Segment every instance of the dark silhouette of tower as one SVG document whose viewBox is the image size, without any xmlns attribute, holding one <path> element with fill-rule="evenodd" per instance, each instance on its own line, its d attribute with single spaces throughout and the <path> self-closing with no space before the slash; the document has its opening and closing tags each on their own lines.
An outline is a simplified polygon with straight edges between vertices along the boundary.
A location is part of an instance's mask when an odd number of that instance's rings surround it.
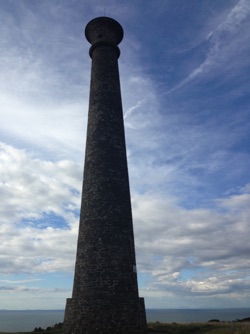
<svg viewBox="0 0 250 334">
<path fill-rule="evenodd" d="M 113 19 L 106 17 L 100 17 L 94 19 L 87 24 L 85 31 L 86 38 L 92 45 L 90 49 L 90 56 L 92 60 L 91 81 L 85 161 L 81 209 L 73 291 L 72 298 L 67 300 L 64 323 L 64 334 L 115 334 L 146 333 L 146 319 L 144 302 L 143 298 L 139 298 L 138 291 L 135 254 L 131 205 L 127 164 L 123 117 L 119 77 L 118 62 L 120 51 L 117 45 L 123 40 L 123 30 L 120 24 Z"/>
</svg>

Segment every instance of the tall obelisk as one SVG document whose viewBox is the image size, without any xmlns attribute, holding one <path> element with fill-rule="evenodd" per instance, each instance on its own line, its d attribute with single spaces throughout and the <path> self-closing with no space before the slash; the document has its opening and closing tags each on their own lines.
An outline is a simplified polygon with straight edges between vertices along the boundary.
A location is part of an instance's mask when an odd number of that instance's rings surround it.
<svg viewBox="0 0 250 334">
<path fill-rule="evenodd" d="M 92 61 L 88 124 L 82 198 L 73 292 L 72 298 L 67 300 L 64 324 L 64 334 L 119 334 L 146 333 L 146 321 L 144 301 L 138 294 L 134 239 L 128 174 L 125 141 L 123 116 L 119 78 L 118 61 L 120 51 L 117 45 L 123 40 L 123 30 L 120 24 L 113 19 L 106 17 L 98 17 L 88 23 L 85 30 L 86 39 L 92 44 L 90 54 Z"/>
</svg>

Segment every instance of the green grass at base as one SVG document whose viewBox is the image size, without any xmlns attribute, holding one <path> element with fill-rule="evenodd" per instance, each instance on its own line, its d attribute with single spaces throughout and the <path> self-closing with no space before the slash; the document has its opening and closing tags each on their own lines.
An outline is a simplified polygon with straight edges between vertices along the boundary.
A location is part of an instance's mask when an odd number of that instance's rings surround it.
<svg viewBox="0 0 250 334">
<path fill-rule="evenodd" d="M 250 323 L 226 323 L 222 322 L 216 323 L 202 323 L 180 324 L 175 323 L 169 324 L 165 324 L 155 322 L 157 323 L 148 323 L 148 333 L 156 333 L 179 334 L 250 334 Z"/>
<path fill-rule="evenodd" d="M 34 334 L 32 333 L 36 334 L 40 333 L 49 334 L 62 334 L 62 331 L 49 331 L 35 332 L 32 331 L 28 332 L 0 332 L 0 334 Z"/>
<path fill-rule="evenodd" d="M 62 334 L 62 330 L 60 331 L 48 331 L 36 332 L 32 331 L 26 332 L 0 332 L 0 334 L 34 334 L 32 333 L 37 334 L 41 333 L 48 334 Z"/>
<path fill-rule="evenodd" d="M 148 334 L 154 333 L 163 334 L 250 334 L 250 322 L 246 323 L 241 323 L 237 322 L 233 323 L 226 322 L 212 323 L 194 323 L 182 324 L 174 323 L 170 324 L 170 323 L 165 324 L 163 323 L 156 322 L 152 323 L 148 323 Z M 45 331 L 39 332 L 18 332 L 12 333 L 8 332 L 0 332 L 0 334 L 36 334 L 40 333 L 49 334 L 61 334 L 62 330 L 58 329 L 58 330 Z"/>
</svg>

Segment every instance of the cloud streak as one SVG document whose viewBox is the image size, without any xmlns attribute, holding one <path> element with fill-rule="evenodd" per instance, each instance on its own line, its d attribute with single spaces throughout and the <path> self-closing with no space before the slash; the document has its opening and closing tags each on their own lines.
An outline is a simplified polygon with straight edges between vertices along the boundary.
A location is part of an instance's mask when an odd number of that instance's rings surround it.
<svg viewBox="0 0 250 334">
<path fill-rule="evenodd" d="M 240 29 L 244 22 L 250 14 L 250 3 L 246 0 L 240 0 L 230 11 L 225 17 L 222 22 L 209 33 L 207 37 L 208 49 L 205 59 L 199 66 L 192 70 L 192 72 L 183 80 L 173 88 L 166 93 L 169 94 L 177 90 L 186 85 L 191 81 L 204 75 L 209 73 L 212 69 L 216 69 L 222 65 L 228 67 L 225 64 L 227 58 L 230 59 L 232 54 L 238 53 L 239 50 L 235 49 L 235 48 L 231 41 L 234 37 L 235 32 Z"/>
</svg>

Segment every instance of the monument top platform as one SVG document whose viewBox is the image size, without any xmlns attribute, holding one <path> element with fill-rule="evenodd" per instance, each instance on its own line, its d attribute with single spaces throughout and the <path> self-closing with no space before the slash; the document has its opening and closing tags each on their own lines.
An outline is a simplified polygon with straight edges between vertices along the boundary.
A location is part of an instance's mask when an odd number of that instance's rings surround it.
<svg viewBox="0 0 250 334">
<path fill-rule="evenodd" d="M 93 44 L 102 42 L 105 43 L 112 43 L 116 45 L 117 45 L 122 41 L 124 33 L 123 30 L 122 26 L 115 20 L 111 18 L 107 17 L 97 17 L 89 22 L 86 27 L 85 30 L 85 35 L 87 40 L 93 45 Z"/>
</svg>

